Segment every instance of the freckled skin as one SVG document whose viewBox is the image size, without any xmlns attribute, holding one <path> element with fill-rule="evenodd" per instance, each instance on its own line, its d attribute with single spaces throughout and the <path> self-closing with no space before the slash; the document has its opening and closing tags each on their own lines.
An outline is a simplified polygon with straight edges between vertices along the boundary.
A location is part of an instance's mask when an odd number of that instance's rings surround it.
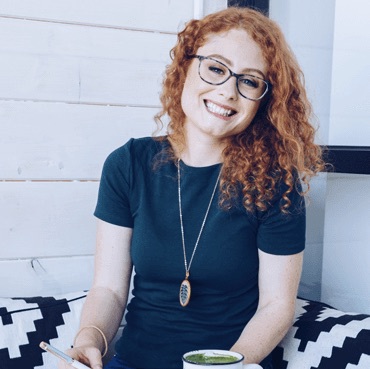
<svg viewBox="0 0 370 369">
<path fill-rule="evenodd" d="M 191 137 L 201 137 L 221 141 L 226 137 L 240 133 L 251 123 L 259 108 L 260 102 L 246 99 L 239 94 L 236 87 L 236 82 L 234 76 L 221 85 L 212 85 L 205 82 L 200 78 L 198 73 L 199 59 L 194 59 L 189 68 L 183 90 L 181 102 L 183 110 L 186 116 L 185 123 L 186 132 L 191 142 Z M 236 73 L 245 73 L 244 71 L 250 69 L 262 71 L 256 75 L 262 78 L 267 72 L 267 67 L 260 48 L 257 44 L 244 30 L 234 30 L 224 33 L 210 35 L 206 43 L 197 50 L 195 54 L 205 56 L 220 55 L 214 58 L 224 63 Z M 226 117 L 212 113 L 206 106 L 207 100 L 226 109 L 236 110 L 236 114 Z M 227 59 L 230 63 L 225 62 L 223 58 Z"/>
</svg>

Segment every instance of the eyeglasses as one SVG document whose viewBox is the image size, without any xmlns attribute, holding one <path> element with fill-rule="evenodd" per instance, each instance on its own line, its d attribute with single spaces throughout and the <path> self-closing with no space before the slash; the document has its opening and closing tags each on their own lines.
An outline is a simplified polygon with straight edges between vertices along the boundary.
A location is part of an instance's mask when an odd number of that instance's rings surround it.
<svg viewBox="0 0 370 369">
<path fill-rule="evenodd" d="M 232 77 L 236 77 L 236 86 L 240 95 L 245 98 L 250 100 L 257 101 L 263 98 L 269 90 L 270 83 L 259 77 L 248 74 L 237 74 L 231 71 L 226 65 L 219 61 L 210 57 L 208 57 L 197 55 L 189 55 L 190 58 L 199 58 L 199 65 L 198 72 L 201 79 L 205 82 L 212 85 L 220 85 L 226 82 Z"/>
</svg>

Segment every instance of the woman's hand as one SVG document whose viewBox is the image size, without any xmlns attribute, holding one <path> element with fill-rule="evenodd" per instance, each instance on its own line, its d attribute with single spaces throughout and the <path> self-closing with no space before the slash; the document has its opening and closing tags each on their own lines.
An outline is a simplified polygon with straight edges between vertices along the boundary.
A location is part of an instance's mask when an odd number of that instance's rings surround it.
<svg viewBox="0 0 370 369">
<path fill-rule="evenodd" d="M 65 351 L 65 353 L 74 359 L 86 365 L 92 369 L 103 369 L 102 359 L 100 350 L 98 348 L 90 346 L 81 346 Z M 58 369 L 71 369 L 71 366 L 64 362 L 65 361 L 60 360 L 58 364 Z"/>
</svg>

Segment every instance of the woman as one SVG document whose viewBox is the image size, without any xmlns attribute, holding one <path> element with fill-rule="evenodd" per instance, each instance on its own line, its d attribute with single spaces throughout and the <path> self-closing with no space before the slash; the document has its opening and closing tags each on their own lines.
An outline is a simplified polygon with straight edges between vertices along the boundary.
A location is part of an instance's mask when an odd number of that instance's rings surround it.
<svg viewBox="0 0 370 369">
<path fill-rule="evenodd" d="M 172 62 L 166 70 L 161 99 L 163 108 L 156 120 L 166 115 L 170 118 L 166 136 L 131 140 L 109 156 L 104 165 L 95 215 L 99 218 L 94 281 L 83 310 L 81 327 L 70 355 L 96 369 L 102 367 L 101 355 L 107 344 L 115 335 L 125 310 L 133 266 L 135 270 L 133 297 L 128 305 L 127 324 L 116 346 L 117 355 L 105 368 L 182 368 L 182 353 L 192 350 L 207 348 L 229 349 L 242 353 L 246 363 L 260 363 L 265 368 L 272 368 L 270 353 L 284 336 L 292 323 L 305 241 L 305 214 L 302 184 L 307 191 L 309 179 L 323 168 L 319 147 L 314 144 L 314 128 L 309 124 L 310 108 L 301 79 L 301 72 L 277 25 L 260 13 L 249 9 L 231 8 L 188 23 L 172 51 Z"/>
</svg>

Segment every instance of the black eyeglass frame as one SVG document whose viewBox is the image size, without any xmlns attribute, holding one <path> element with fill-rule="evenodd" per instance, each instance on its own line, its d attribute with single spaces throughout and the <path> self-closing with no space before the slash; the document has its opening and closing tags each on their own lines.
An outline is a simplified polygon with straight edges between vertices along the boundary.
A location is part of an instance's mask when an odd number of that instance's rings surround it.
<svg viewBox="0 0 370 369">
<path fill-rule="evenodd" d="M 198 73 L 199 77 L 205 82 L 212 85 L 221 85 L 228 81 L 231 77 L 235 77 L 236 79 L 236 87 L 239 94 L 243 97 L 249 100 L 255 101 L 259 101 L 260 100 L 265 96 L 272 86 L 270 82 L 265 80 L 264 79 L 251 74 L 239 74 L 235 73 L 226 65 L 218 60 L 211 57 L 204 56 L 193 54 L 195 55 L 189 55 L 188 58 L 196 58 L 199 60 Z M 218 83 L 213 83 L 206 80 L 201 76 L 200 70 L 201 62 L 205 59 L 212 60 L 220 64 L 226 68 L 229 72 L 229 76 L 222 82 Z M 265 83 L 266 87 L 265 91 L 264 92 L 260 97 L 256 99 L 248 97 L 242 94 L 239 89 L 239 79 L 245 76 L 250 76 L 258 79 Z"/>
</svg>

